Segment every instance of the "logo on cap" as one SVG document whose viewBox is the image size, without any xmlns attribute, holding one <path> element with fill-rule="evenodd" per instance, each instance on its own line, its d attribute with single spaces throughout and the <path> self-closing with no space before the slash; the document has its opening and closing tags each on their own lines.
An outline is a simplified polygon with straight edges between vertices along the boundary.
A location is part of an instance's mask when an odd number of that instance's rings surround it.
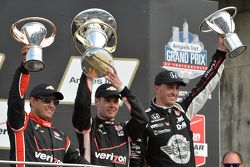
<svg viewBox="0 0 250 167">
<path fill-rule="evenodd" d="M 107 88 L 106 91 L 110 90 L 111 91 L 116 91 L 116 88 L 112 86 L 111 86 Z"/>
<path fill-rule="evenodd" d="M 170 72 L 170 77 L 174 79 L 178 79 L 178 77 L 176 73 L 174 72 Z"/>
<path fill-rule="evenodd" d="M 53 86 L 47 86 L 46 89 L 54 90 Z"/>
</svg>

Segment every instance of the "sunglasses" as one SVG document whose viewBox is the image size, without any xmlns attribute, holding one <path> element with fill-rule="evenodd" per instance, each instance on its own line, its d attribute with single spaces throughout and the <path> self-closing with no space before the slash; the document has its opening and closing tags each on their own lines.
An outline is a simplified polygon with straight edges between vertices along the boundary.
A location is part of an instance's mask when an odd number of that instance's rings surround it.
<svg viewBox="0 0 250 167">
<path fill-rule="evenodd" d="M 44 103 L 48 104 L 52 102 L 53 102 L 53 103 L 56 107 L 59 103 L 59 100 L 48 97 L 37 97 L 35 98 L 39 99 Z"/>
<path fill-rule="evenodd" d="M 239 167 L 240 165 L 240 163 L 224 163 L 224 167 Z"/>
</svg>

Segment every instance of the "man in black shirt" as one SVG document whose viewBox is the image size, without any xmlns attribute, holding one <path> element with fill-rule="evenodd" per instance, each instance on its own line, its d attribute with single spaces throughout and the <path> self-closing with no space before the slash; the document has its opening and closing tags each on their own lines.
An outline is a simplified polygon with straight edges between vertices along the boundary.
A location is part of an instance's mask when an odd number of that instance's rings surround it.
<svg viewBox="0 0 250 167">
<path fill-rule="evenodd" d="M 22 63 L 18 69 L 17 69 L 10 89 L 8 101 L 7 122 L 7 126 L 10 142 L 11 149 L 10 150 L 10 160 L 17 161 L 26 161 L 52 163 L 72 163 L 89 164 L 79 153 L 75 148 L 73 148 L 69 138 L 61 131 L 53 127 L 51 120 L 53 115 L 60 100 L 64 98 L 60 92 L 55 91 L 51 85 L 45 83 L 39 84 L 32 89 L 29 98 L 31 110 L 30 113 L 25 112 L 24 108 L 25 100 L 25 94 L 29 84 L 30 76 L 29 71 L 27 71 Z M 26 55 L 27 51 L 30 47 L 29 45 L 23 47 L 22 54 Z M 24 167 L 20 163 L 17 167 Z"/>
<path fill-rule="evenodd" d="M 119 78 L 115 69 L 108 69 L 106 79 L 112 83 L 110 84 L 103 84 L 98 87 L 95 93 L 95 103 L 97 110 L 97 116 L 94 118 L 91 117 L 91 103 L 92 83 L 92 79 L 87 77 L 83 72 L 82 74 L 77 93 L 72 121 L 73 125 L 75 128 L 79 143 L 80 151 L 84 158 L 93 164 L 98 165 L 103 165 L 121 167 L 126 167 L 129 165 L 130 141 L 136 141 L 139 135 L 142 134 L 146 126 L 148 119 L 140 102 L 131 92 L 127 87 L 123 85 Z M 119 107 L 119 99 L 123 99 L 129 110 L 131 117 L 130 121 L 119 123 L 115 121 L 115 120 Z"/>
</svg>

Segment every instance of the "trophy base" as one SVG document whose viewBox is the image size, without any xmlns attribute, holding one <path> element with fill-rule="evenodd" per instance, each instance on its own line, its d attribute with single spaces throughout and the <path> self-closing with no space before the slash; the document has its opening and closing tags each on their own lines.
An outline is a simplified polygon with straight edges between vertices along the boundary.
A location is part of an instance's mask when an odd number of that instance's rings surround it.
<svg viewBox="0 0 250 167">
<path fill-rule="evenodd" d="M 247 46 L 243 45 L 240 47 L 235 49 L 229 53 L 229 57 L 232 58 L 236 57 L 242 54 L 247 48 Z"/>
<path fill-rule="evenodd" d="M 45 64 L 43 62 L 35 60 L 28 60 L 30 61 L 26 61 L 24 64 L 25 69 L 26 69 L 31 72 L 36 72 L 40 71 L 44 68 Z"/>
<path fill-rule="evenodd" d="M 236 57 L 243 53 L 246 50 L 247 46 L 243 45 L 238 36 L 236 33 L 230 33 L 226 34 L 226 35 L 224 39 L 224 43 L 227 48 L 228 48 L 229 52 L 229 57 L 232 58 Z"/>
<path fill-rule="evenodd" d="M 42 48 L 36 45 L 33 45 L 28 51 L 26 55 L 26 61 L 24 62 L 24 66 L 28 71 L 35 72 L 39 71 L 43 69 L 45 65 L 43 61 L 42 60 Z"/>
<path fill-rule="evenodd" d="M 91 78 L 100 78 L 106 76 L 107 71 L 109 68 L 113 68 L 113 59 L 111 54 L 106 50 L 102 48 L 90 48 L 85 51 L 81 61 L 81 66 L 83 71 L 86 75 L 87 76 Z"/>
</svg>

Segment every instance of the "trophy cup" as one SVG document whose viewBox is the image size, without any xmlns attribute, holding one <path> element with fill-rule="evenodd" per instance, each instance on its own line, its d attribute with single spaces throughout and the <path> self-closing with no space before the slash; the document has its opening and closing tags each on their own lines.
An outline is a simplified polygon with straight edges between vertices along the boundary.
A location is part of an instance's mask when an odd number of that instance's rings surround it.
<svg viewBox="0 0 250 167">
<path fill-rule="evenodd" d="M 226 7 L 215 12 L 203 20 L 199 28 L 201 32 L 209 32 L 213 30 L 222 35 L 223 35 L 224 39 L 224 43 L 227 48 L 229 51 L 229 57 L 232 58 L 237 56 L 241 54 L 246 50 L 247 46 L 243 45 L 240 40 L 237 34 L 235 33 L 234 32 L 235 28 L 235 24 L 233 20 L 237 12 L 237 8 L 235 7 Z"/>
<path fill-rule="evenodd" d="M 28 17 L 19 20 L 13 24 L 12 23 L 11 30 L 11 34 L 17 41 L 27 45 L 29 44 L 32 45 L 28 52 L 27 52 L 25 61 L 24 62 L 24 66 L 28 71 L 35 72 L 39 71 L 43 69 L 45 65 L 42 59 L 42 48 L 46 47 L 50 45 L 54 42 L 54 40 L 56 33 L 56 28 L 54 24 L 50 21 L 44 18 L 38 17 Z M 50 27 L 52 31 L 51 36 L 46 38 L 47 33 L 47 29 L 45 27 L 42 23 L 46 23 L 45 24 L 50 26 Z M 22 26 L 20 30 L 19 31 L 18 26 Z"/>
<path fill-rule="evenodd" d="M 81 60 L 81 67 L 83 71 L 88 77 L 93 78 L 99 78 L 105 76 L 109 68 L 113 68 L 113 58 L 111 53 L 115 51 L 117 44 L 117 36 L 116 31 L 117 27 L 116 22 L 114 18 L 111 14 L 104 10 L 96 8 L 92 8 L 83 11 L 76 15 L 73 20 L 71 25 L 71 29 L 73 40 L 74 45 L 78 52 L 82 55 Z M 84 52 L 82 52 L 78 45 L 83 46 Z"/>
</svg>

